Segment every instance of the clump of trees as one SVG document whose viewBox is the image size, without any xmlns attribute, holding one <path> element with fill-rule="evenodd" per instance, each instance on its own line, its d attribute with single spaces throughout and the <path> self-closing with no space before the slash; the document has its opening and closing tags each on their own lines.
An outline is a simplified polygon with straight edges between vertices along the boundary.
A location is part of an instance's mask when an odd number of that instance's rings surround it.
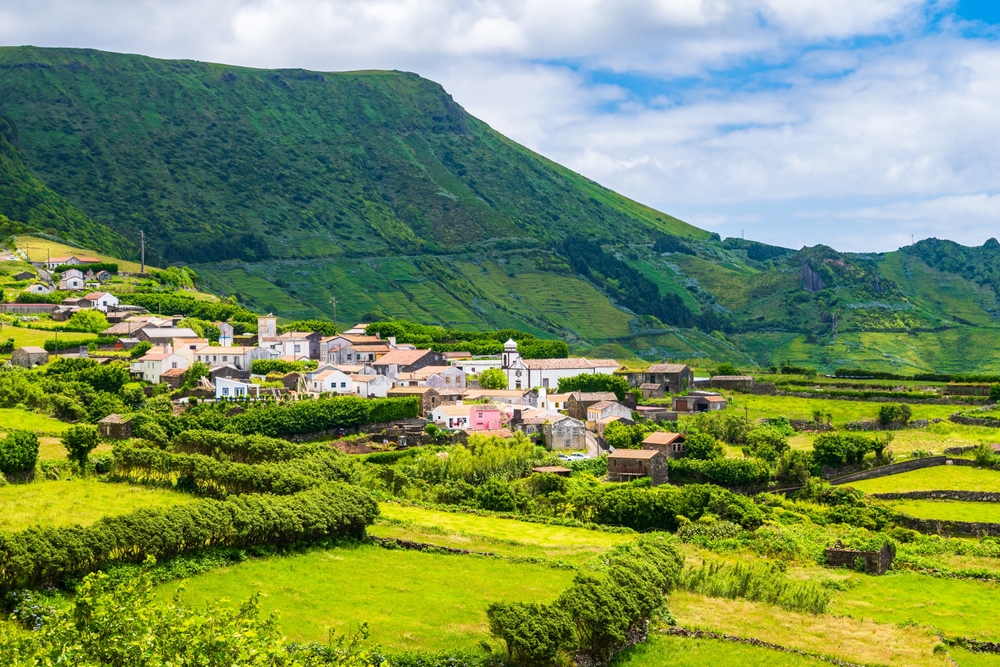
<svg viewBox="0 0 1000 667">
<path fill-rule="evenodd" d="M 912 416 L 912 409 L 908 404 L 900 403 L 894 404 L 884 404 L 879 407 L 878 420 L 881 424 L 886 425 L 897 423 L 908 423 Z"/>
<path fill-rule="evenodd" d="M 512 339 L 518 343 L 519 354 L 525 359 L 542 358 L 567 358 L 569 351 L 568 346 L 564 341 L 539 339 L 532 334 L 514 329 L 505 329 L 483 332 L 449 329 L 439 326 L 423 325 L 403 320 L 388 320 L 370 323 L 366 329 L 368 335 L 380 335 L 384 340 L 394 336 L 398 343 L 406 343 L 429 348 L 438 352 L 465 351 L 475 355 L 498 354 L 502 352 L 504 343 Z"/>
<path fill-rule="evenodd" d="M 26 430 L 15 429 L 10 431 L 4 439 L 0 441 L 0 471 L 3 475 L 18 476 L 30 475 L 35 469 L 38 457 L 39 447 L 39 440 L 35 434 Z M 0 474 L 0 485 L 4 477 Z"/>
<path fill-rule="evenodd" d="M 509 385 L 508 377 L 503 370 L 496 368 L 490 368 L 481 372 L 479 376 L 479 383 L 482 389 L 494 390 L 507 389 Z"/>
<path fill-rule="evenodd" d="M 95 426 L 87 424 L 80 424 L 68 428 L 64 433 L 61 439 L 62 444 L 66 448 L 69 460 L 75 463 L 81 475 L 86 475 L 89 453 L 98 446 L 99 442 L 98 430 Z"/>
<path fill-rule="evenodd" d="M 609 392 L 614 393 L 619 401 L 624 400 L 626 396 L 632 393 L 632 389 L 626 378 L 620 376 L 607 374 L 582 374 L 559 379 L 557 393 L 565 393 L 578 391 L 585 392 Z"/>
</svg>

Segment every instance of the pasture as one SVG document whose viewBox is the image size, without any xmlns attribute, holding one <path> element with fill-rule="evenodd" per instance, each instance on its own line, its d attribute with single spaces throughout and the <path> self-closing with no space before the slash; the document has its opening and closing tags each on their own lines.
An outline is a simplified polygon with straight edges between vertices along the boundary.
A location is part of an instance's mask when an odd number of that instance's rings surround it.
<svg viewBox="0 0 1000 667">
<path fill-rule="evenodd" d="M 893 500 L 879 502 L 896 511 L 915 517 L 948 521 L 981 522 L 1000 523 L 1000 504 L 980 502 L 968 502 L 944 500 Z"/>
<path fill-rule="evenodd" d="M 879 404 L 866 401 L 806 398 L 787 396 L 759 396 L 744 394 L 734 394 L 731 408 L 748 415 L 751 420 L 781 416 L 790 418 L 812 420 L 814 411 L 832 415 L 832 424 L 836 427 L 841 427 L 847 422 L 852 421 L 877 419 Z M 944 419 L 961 408 L 953 405 L 921 404 L 911 404 L 912 412 L 912 419 Z"/>
<path fill-rule="evenodd" d="M 7 431 L 15 429 L 28 430 L 40 434 L 59 434 L 69 427 L 69 424 L 48 416 L 15 408 L 0 408 L 0 433 L 5 435 Z"/>
<path fill-rule="evenodd" d="M 164 507 L 189 502 L 194 498 L 190 495 L 160 489 L 104 482 L 91 478 L 75 478 L 70 481 L 38 481 L 28 484 L 10 484 L 0 488 L 0 530 L 16 531 L 38 524 L 56 526 L 77 524 L 88 525 L 102 517 L 124 514 L 141 508 Z"/>
<path fill-rule="evenodd" d="M 940 490 L 1000 491 L 1000 471 L 986 470 L 963 466 L 946 466 L 931 467 L 904 473 L 849 483 L 849 485 L 866 493 L 879 493 Z"/>
<path fill-rule="evenodd" d="M 368 530 L 370 534 L 381 537 L 391 537 L 444 546 L 512 556 L 541 557 L 580 563 L 616 545 L 635 539 L 636 535 L 557 526 L 468 514 L 438 511 L 383 502 L 380 506 L 382 518 Z"/>
<path fill-rule="evenodd" d="M 379 643 L 388 651 L 417 651 L 472 650 L 489 637 L 485 609 L 493 601 L 551 601 L 570 585 L 575 571 L 474 556 L 448 555 L 387 549 L 368 545 L 314 550 L 298 555 L 252 560 L 196 576 L 187 581 L 182 599 L 195 606 L 221 597 L 236 602 L 259 590 L 264 611 L 280 610 L 279 625 L 291 641 L 325 641 L 329 628 L 342 632 L 367 621 L 373 643 Z M 175 582 L 158 588 L 162 598 L 172 595 L 178 586 Z"/>
<path fill-rule="evenodd" d="M 699 639 L 660 634 L 651 636 L 649 640 L 619 654 L 613 662 L 613 667 L 703 667 L 707 665 L 738 665 L 742 667 L 818 667 L 830 664 L 819 659 L 781 652 L 775 650 L 712 639 Z"/>
</svg>

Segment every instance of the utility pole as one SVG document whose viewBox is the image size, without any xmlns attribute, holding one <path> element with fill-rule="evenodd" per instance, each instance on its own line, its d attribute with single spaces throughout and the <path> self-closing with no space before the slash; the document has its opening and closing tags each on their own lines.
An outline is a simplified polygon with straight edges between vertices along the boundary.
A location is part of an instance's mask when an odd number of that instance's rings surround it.
<svg viewBox="0 0 1000 667">
<path fill-rule="evenodd" d="M 337 327 L 337 316 L 336 312 L 337 298 L 331 298 L 330 301 L 333 307 L 333 316 L 335 327 L 335 331 L 339 334 L 339 330 Z"/>
<path fill-rule="evenodd" d="M 140 230 L 141 255 L 141 273 L 145 273 L 145 262 L 144 247 L 145 243 L 144 238 L 144 230 Z"/>
</svg>

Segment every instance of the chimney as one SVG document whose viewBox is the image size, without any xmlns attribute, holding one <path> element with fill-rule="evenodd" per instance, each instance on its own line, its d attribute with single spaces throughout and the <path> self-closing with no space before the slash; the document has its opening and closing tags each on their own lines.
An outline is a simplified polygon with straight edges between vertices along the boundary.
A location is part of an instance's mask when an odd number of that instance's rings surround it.
<svg viewBox="0 0 1000 667">
<path fill-rule="evenodd" d="M 388 339 L 389 348 L 394 349 L 396 348 L 396 338 L 395 336 L 391 336 Z"/>
</svg>

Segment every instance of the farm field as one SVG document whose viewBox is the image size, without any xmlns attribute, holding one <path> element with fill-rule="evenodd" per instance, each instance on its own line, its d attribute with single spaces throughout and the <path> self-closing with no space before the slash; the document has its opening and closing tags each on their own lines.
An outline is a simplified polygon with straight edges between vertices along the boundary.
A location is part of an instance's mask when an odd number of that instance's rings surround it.
<svg viewBox="0 0 1000 667">
<path fill-rule="evenodd" d="M 983 442 L 992 442 L 1000 439 L 1000 434 L 997 430 L 989 427 L 960 425 L 949 421 L 944 421 L 918 429 L 904 429 L 893 431 L 892 451 L 898 456 L 907 455 L 917 450 L 929 451 L 941 455 L 945 449 L 953 447 L 975 446 Z M 812 448 L 816 433 L 799 433 L 788 440 L 793 449 L 808 450 Z"/>
<path fill-rule="evenodd" d="M 849 485 L 866 493 L 882 493 L 916 491 L 945 490 L 989 491 L 1000 491 L 1000 471 L 984 470 L 966 466 L 946 466 L 934 467 L 850 483 Z"/>
<path fill-rule="evenodd" d="M 880 503 L 894 510 L 914 517 L 950 521 L 981 522 L 1000 523 L 1000 504 L 980 502 L 968 502 L 944 500 L 887 500 Z"/>
<path fill-rule="evenodd" d="M 4 326 L 0 332 L 0 342 L 13 338 L 15 348 L 25 346 L 43 346 L 45 342 L 54 340 L 55 332 L 38 329 L 32 329 L 10 326 Z M 75 332 L 59 332 L 58 336 L 61 341 L 78 341 L 82 343 L 97 339 L 96 335 L 92 334 Z M 4 357 L 10 358 L 9 354 Z"/>
<path fill-rule="evenodd" d="M 194 499 L 190 495 L 165 490 L 121 484 L 114 484 L 89 478 L 85 479 L 74 478 L 70 481 L 38 481 L 28 484 L 10 484 L 0 488 L 0 530 L 20 530 L 37 524 L 55 526 L 78 524 L 88 525 L 104 516 L 124 514 L 140 508 L 165 507 L 189 502 Z"/>
<path fill-rule="evenodd" d="M 908 572 L 894 572 L 887 575 L 865 579 L 864 584 L 834 596 L 831 606 L 831 613 L 884 623 L 903 625 L 914 623 L 931 627 L 947 635 L 994 641 L 1000 638 L 1000 630 L 994 621 L 1000 610 L 1000 590 L 995 583 L 932 576 Z"/>
<path fill-rule="evenodd" d="M 732 408 L 742 412 L 748 410 L 750 419 L 767 418 L 779 416 L 785 416 L 791 419 L 812 419 L 814 411 L 818 410 L 832 415 L 832 424 L 836 427 L 842 427 L 845 422 L 877 418 L 879 403 L 850 400 L 803 398 L 787 396 L 759 396 L 743 394 L 733 394 Z M 962 406 L 929 404 L 911 404 L 912 412 L 912 419 L 945 419 Z"/>
<path fill-rule="evenodd" d="M 139 263 L 120 259 L 91 250 L 87 250 L 71 246 L 47 239 L 26 235 L 17 237 L 17 248 L 26 251 L 30 262 L 42 262 L 52 257 L 76 255 L 77 256 L 84 255 L 97 258 L 105 261 L 117 263 L 120 271 L 133 272 L 139 272 L 141 267 Z"/>
<path fill-rule="evenodd" d="M 670 608 L 681 627 L 724 633 L 742 637 L 756 638 L 815 654 L 830 656 L 855 663 L 904 667 L 944 667 L 952 664 L 945 654 L 933 652 L 940 639 L 927 627 L 881 623 L 867 619 L 805 614 L 788 611 L 769 605 L 741 600 L 711 598 L 685 592 L 674 592 L 670 598 Z"/>
<path fill-rule="evenodd" d="M 194 606 L 221 597 L 237 602 L 256 590 L 261 592 L 264 611 L 280 610 L 280 626 L 292 641 L 324 641 L 330 628 L 342 632 L 367 621 L 372 641 L 391 651 L 412 651 L 472 650 L 489 637 L 484 609 L 492 601 L 551 601 L 570 585 L 575 571 L 473 556 L 449 555 L 386 549 L 372 545 L 327 549 L 315 549 L 299 555 L 253 560 L 193 577 L 187 583 L 181 599 Z M 177 588 L 176 582 L 159 587 L 161 597 L 171 596 Z"/>
<path fill-rule="evenodd" d="M 383 502 L 380 506 L 382 519 L 368 531 L 374 536 L 406 539 L 443 546 L 496 553 L 513 556 L 541 557 L 580 563 L 618 544 L 634 540 L 637 535 L 556 526 L 483 516 L 438 511 Z"/>
<path fill-rule="evenodd" d="M 6 434 L 7 430 L 16 429 L 29 430 L 38 433 L 48 433 L 57 434 L 69 427 L 68 423 L 44 415 L 15 408 L 0 408 L 0 433 Z"/>
<path fill-rule="evenodd" d="M 699 639 L 661 634 L 651 636 L 649 640 L 619 654 L 612 663 L 613 667 L 703 667 L 709 665 L 738 665 L 742 667 L 817 667 L 830 664 L 819 659 L 781 652 L 771 649 L 751 646 L 714 639 Z"/>
</svg>

